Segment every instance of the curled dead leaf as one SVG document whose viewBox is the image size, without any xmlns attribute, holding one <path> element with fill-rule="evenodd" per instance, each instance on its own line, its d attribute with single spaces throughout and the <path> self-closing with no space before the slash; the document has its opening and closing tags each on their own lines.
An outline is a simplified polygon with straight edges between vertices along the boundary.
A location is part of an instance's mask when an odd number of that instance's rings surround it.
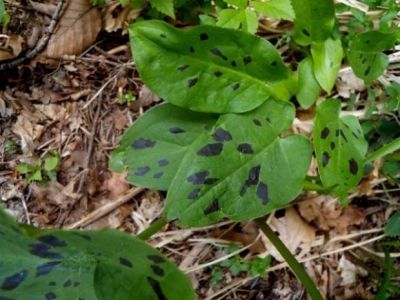
<svg viewBox="0 0 400 300">
<path fill-rule="evenodd" d="M 21 53 L 22 49 L 23 38 L 19 35 L 14 35 L 8 36 L 4 35 L 0 35 L 0 61 L 12 59 L 16 57 Z"/>
<path fill-rule="evenodd" d="M 126 34 L 127 32 L 128 25 L 132 23 L 141 13 L 142 9 L 133 9 L 128 5 L 124 7 L 118 2 L 114 2 L 109 5 L 106 9 L 104 14 L 104 18 L 105 30 L 108 32 L 114 32 L 121 29 L 123 30 L 122 34 Z"/>
</svg>

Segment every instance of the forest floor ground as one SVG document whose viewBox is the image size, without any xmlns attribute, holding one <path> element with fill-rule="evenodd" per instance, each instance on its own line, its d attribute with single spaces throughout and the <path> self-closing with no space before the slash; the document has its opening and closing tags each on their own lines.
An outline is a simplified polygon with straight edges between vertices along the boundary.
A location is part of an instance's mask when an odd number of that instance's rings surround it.
<svg viewBox="0 0 400 300">
<path fill-rule="evenodd" d="M 102 30 L 79 55 L 72 55 L 50 62 L 42 58 L 24 62 L 15 68 L 0 72 L 0 205 L 4 207 L 21 222 L 44 228 L 87 229 L 113 228 L 133 234 L 143 231 L 159 216 L 164 205 L 165 193 L 132 187 L 124 179 L 124 175 L 110 172 L 107 165 L 110 153 L 117 145 L 122 133 L 145 111 L 161 101 L 141 81 L 132 61 L 128 37 L 122 30 L 123 24 L 118 18 L 123 10 L 117 6 L 102 11 L 103 24 L 109 24 L 107 30 Z M 271 215 L 269 221 L 280 237 L 304 265 L 327 299 L 372 299 L 384 271 L 369 263 L 368 256 L 384 257 L 382 252 L 373 245 L 383 237 L 383 226 L 395 208 L 392 204 L 399 201 L 400 187 L 380 174 L 377 170 L 364 180 L 351 196 L 351 204 L 344 208 L 334 197 L 307 192 L 301 195 L 290 206 Z M 151 238 L 149 242 L 178 264 L 181 269 L 188 273 L 200 299 L 306 299 L 304 290 L 277 253 L 252 222 L 239 223 L 224 221 L 204 228 L 188 229 L 180 228 L 172 222 Z M 25 8 L 24 1 L 16 1 L 12 9 L 12 20 L 7 34 L 12 34 L 11 55 L 18 55 L 36 41 L 29 41 L 48 20 L 44 6 L 40 12 Z M 253 257 L 272 255 L 273 261 L 267 276 L 252 278 L 243 266 Z M 344 96 L 353 92 L 359 101 L 368 96 L 360 82 L 351 81 L 349 86 L 344 80 L 338 82 L 336 95 Z M 310 133 L 312 125 L 313 110 L 306 111 L 298 110 L 294 130 Z M 272 41 L 284 33 L 284 28 L 272 22 L 262 33 Z M 44 169 L 43 162 L 46 158 L 60 156 L 58 167 L 48 172 Z M 77 40 L 84 33 L 76 31 L 55 46 L 61 52 L 71 41 L 71 37 Z M 18 173 L 18 165 L 24 163 L 36 166 L 29 174 Z M 291 61 L 290 52 L 284 44 L 279 49 L 287 62 Z M 351 112 L 361 117 L 366 107 Z M 343 80 L 349 70 L 343 68 L 341 74 Z M 389 71 L 395 75 L 398 70 L 396 65 Z M 100 20 L 90 20 L 95 24 Z"/>
</svg>

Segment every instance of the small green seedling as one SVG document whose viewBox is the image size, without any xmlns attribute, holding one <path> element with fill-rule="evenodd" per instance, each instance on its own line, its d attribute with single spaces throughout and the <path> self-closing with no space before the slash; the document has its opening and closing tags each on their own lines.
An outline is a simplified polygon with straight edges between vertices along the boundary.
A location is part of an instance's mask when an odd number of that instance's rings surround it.
<svg viewBox="0 0 400 300">
<path fill-rule="evenodd" d="M 16 170 L 21 174 L 25 175 L 25 178 L 28 183 L 32 182 L 36 182 L 45 183 L 49 181 L 53 181 L 57 179 L 57 174 L 56 170 L 60 162 L 60 156 L 54 152 L 50 152 L 45 160 L 39 159 L 33 164 L 20 163 L 16 166 Z"/>
<path fill-rule="evenodd" d="M 120 95 L 118 95 L 116 103 L 120 105 L 128 104 L 132 103 L 137 100 L 136 94 L 135 96 L 131 91 L 128 91 L 127 93 Z"/>
</svg>

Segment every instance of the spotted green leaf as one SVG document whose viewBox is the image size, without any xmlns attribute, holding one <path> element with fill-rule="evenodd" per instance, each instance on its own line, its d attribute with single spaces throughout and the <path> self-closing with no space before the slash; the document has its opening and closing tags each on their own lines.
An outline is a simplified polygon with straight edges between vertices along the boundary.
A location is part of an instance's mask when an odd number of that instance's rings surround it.
<svg viewBox="0 0 400 300">
<path fill-rule="evenodd" d="M 348 192 L 358 184 L 363 175 L 365 158 L 368 145 L 363 135 L 358 119 L 352 116 L 339 117 L 340 109 L 340 101 L 336 100 L 327 100 L 318 106 L 315 121 L 315 125 L 313 133 L 314 146 L 320 175 L 323 185 L 328 188 L 332 188 L 332 193 L 345 199 Z"/>
<path fill-rule="evenodd" d="M 320 95 L 321 91 L 321 87 L 315 77 L 313 70 L 313 63 L 311 58 L 307 57 L 299 64 L 298 71 L 298 88 L 297 92 L 296 97 L 302 108 L 307 109 L 313 105 Z"/>
<path fill-rule="evenodd" d="M 65 299 L 105 300 L 114 299 L 146 299 L 150 300 L 171 299 L 196 299 L 188 280 L 177 268 L 157 251 L 142 241 L 121 232 L 109 230 L 95 231 L 90 232 L 84 231 L 40 230 L 24 226 L 19 226 L 8 216 L 0 210 L 0 242 L 1 246 L 0 267 L 0 299 L 8 300 Z"/>
<path fill-rule="evenodd" d="M 259 106 L 272 95 L 280 99 L 290 99 L 291 93 L 287 90 L 285 80 L 289 77 L 290 71 L 284 64 L 277 50 L 267 41 L 247 33 L 208 25 L 197 26 L 190 29 L 177 29 L 161 21 L 142 21 L 131 26 L 129 30 L 135 63 L 144 82 L 157 94 L 170 103 L 196 111 L 221 113 L 232 112 L 246 112 Z"/>
<path fill-rule="evenodd" d="M 319 84 L 325 91 L 329 93 L 332 89 L 334 85 L 339 71 L 341 66 L 341 62 L 343 57 L 343 50 L 340 39 L 335 40 L 331 39 L 328 39 L 322 42 L 313 42 L 311 46 L 311 51 L 313 63 L 313 68 L 315 77 Z"/>
<path fill-rule="evenodd" d="M 309 45 L 312 41 L 321 42 L 330 37 L 335 23 L 335 19 L 334 0 L 321 0 L 317 1 L 313 0 L 292 0 L 292 4 L 296 15 L 295 22 L 295 38 L 297 42 L 302 45 Z"/>
<path fill-rule="evenodd" d="M 384 50 L 391 49 L 394 45 L 398 37 L 398 33 L 396 32 L 386 33 L 374 30 L 355 35 L 351 41 L 347 55 L 350 64 L 355 74 L 362 79 L 368 84 L 383 74 L 389 63 L 387 55 L 383 53 Z"/>
<path fill-rule="evenodd" d="M 131 184 L 162 190 L 167 190 L 177 170 L 182 158 L 185 154 L 189 146 L 203 133 L 211 129 L 212 125 L 216 122 L 217 116 L 209 114 L 202 114 L 190 111 L 168 104 L 162 104 L 148 111 L 133 124 L 125 133 L 122 138 L 120 145 L 112 154 L 110 162 L 110 169 L 116 172 L 123 172 L 126 167 L 128 172 L 127 179 Z"/>
<path fill-rule="evenodd" d="M 294 134 L 285 138 L 279 138 L 280 134 L 289 127 L 293 120 L 295 112 L 293 105 L 287 102 L 269 100 L 260 107 L 253 111 L 245 114 L 228 114 L 221 116 L 211 132 L 204 133 L 189 147 L 171 184 L 167 198 L 166 211 L 169 219 L 178 219 L 181 224 L 187 226 L 200 226 L 214 222 L 224 217 L 228 217 L 234 220 L 246 220 L 262 216 L 279 207 L 285 206 L 299 194 L 303 186 L 303 182 L 311 160 L 311 146 L 306 138 Z"/>
<path fill-rule="evenodd" d="M 252 34 L 256 33 L 258 26 L 258 17 L 255 12 L 249 9 L 239 10 L 229 8 L 221 10 L 218 14 L 218 20 L 216 25 L 227 28 L 236 29 L 241 29 Z"/>
<path fill-rule="evenodd" d="M 252 4 L 255 10 L 260 13 L 266 16 L 278 19 L 293 21 L 295 17 L 295 14 L 290 0 L 270 0 L 266 2 L 257 1 L 253 1 Z"/>
</svg>

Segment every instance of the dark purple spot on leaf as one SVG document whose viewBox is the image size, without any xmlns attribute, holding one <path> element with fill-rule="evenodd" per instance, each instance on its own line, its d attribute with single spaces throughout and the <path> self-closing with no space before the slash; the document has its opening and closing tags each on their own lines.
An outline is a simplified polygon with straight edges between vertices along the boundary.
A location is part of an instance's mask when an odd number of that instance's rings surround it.
<svg viewBox="0 0 400 300">
<path fill-rule="evenodd" d="M 207 178 L 204 183 L 204 184 L 208 185 L 212 185 L 219 181 L 219 179 L 217 178 Z"/>
<path fill-rule="evenodd" d="M 190 88 L 197 84 L 198 80 L 198 78 L 192 78 L 188 80 L 188 87 Z"/>
<path fill-rule="evenodd" d="M 268 188 L 266 184 L 262 182 L 258 182 L 260 183 L 258 184 L 256 194 L 261 200 L 264 205 L 268 203 L 269 198 L 268 195 Z"/>
<path fill-rule="evenodd" d="M 203 41 L 208 40 L 208 35 L 205 33 L 201 33 L 200 36 L 200 40 Z"/>
<path fill-rule="evenodd" d="M 147 277 L 147 279 L 152 288 L 158 299 L 159 300 L 167 300 L 167 299 L 164 294 L 158 281 L 150 277 Z"/>
<path fill-rule="evenodd" d="M 218 201 L 218 199 L 215 199 L 208 207 L 204 209 L 204 214 L 207 215 L 208 215 L 212 213 L 216 212 L 220 209 Z"/>
<path fill-rule="evenodd" d="M 278 62 L 275 61 L 271 62 L 271 66 L 275 67 L 276 65 L 277 67 L 277 63 Z"/>
<path fill-rule="evenodd" d="M 194 173 L 194 174 L 187 177 L 187 180 L 192 183 L 197 185 L 198 184 L 203 184 L 209 175 L 209 171 L 202 171 L 200 172 Z"/>
<path fill-rule="evenodd" d="M 257 119 L 253 119 L 253 123 L 257 126 L 262 126 L 261 122 L 259 122 L 261 121 Z"/>
<path fill-rule="evenodd" d="M 189 69 L 189 65 L 183 65 L 177 68 L 178 70 L 178 71 L 182 72 L 186 70 L 188 67 Z"/>
<path fill-rule="evenodd" d="M 169 132 L 173 134 L 175 134 L 184 133 L 185 131 L 184 129 L 177 127 L 172 127 L 174 128 L 169 128 Z"/>
<path fill-rule="evenodd" d="M 46 235 L 38 238 L 40 241 L 55 247 L 63 247 L 67 246 L 67 243 L 64 241 L 60 240 L 56 237 L 53 235 Z"/>
<path fill-rule="evenodd" d="M 237 66 L 236 60 L 235 62 L 234 59 L 231 63 L 232 66 L 235 67 Z"/>
<path fill-rule="evenodd" d="M 29 251 L 32 255 L 37 256 L 43 258 L 53 259 L 57 259 L 59 260 L 63 259 L 63 256 L 57 253 L 49 251 L 51 247 L 49 244 L 41 243 L 37 243 L 39 244 L 33 244 L 29 245 L 30 249 Z"/>
<path fill-rule="evenodd" d="M 253 149 L 251 145 L 247 143 L 241 143 L 243 144 L 239 144 L 237 148 L 238 151 L 244 154 L 250 154 L 254 153 Z"/>
<path fill-rule="evenodd" d="M 145 167 L 141 167 L 137 168 L 136 172 L 134 174 L 137 176 L 143 176 L 147 174 L 150 170 L 150 167 L 148 166 L 143 166 Z"/>
<path fill-rule="evenodd" d="M 3 283 L 2 284 L 1 289 L 6 290 L 12 290 L 18 287 L 26 278 L 28 274 L 28 272 L 26 269 L 4 279 Z"/>
<path fill-rule="evenodd" d="M 141 138 L 137 140 L 132 144 L 132 146 L 134 149 L 138 149 L 153 148 L 156 143 L 156 141 L 153 141 L 149 139 L 145 139 Z"/>
<path fill-rule="evenodd" d="M 358 171 L 358 166 L 357 162 L 353 159 L 352 159 L 350 160 L 349 161 L 349 169 L 350 173 L 353 173 L 351 174 L 356 175 Z"/>
<path fill-rule="evenodd" d="M 301 32 L 308 37 L 310 36 L 309 31 L 308 33 L 307 29 L 303 28 Z"/>
<path fill-rule="evenodd" d="M 371 70 L 371 65 L 368 65 L 364 72 L 364 76 L 368 76 Z"/>
<path fill-rule="evenodd" d="M 132 263 L 127 259 L 122 257 L 119 258 L 119 263 L 124 266 L 131 268 L 133 267 Z"/>
<path fill-rule="evenodd" d="M 161 166 L 165 166 L 169 164 L 169 161 L 166 159 L 162 159 L 158 161 L 158 165 Z"/>
<path fill-rule="evenodd" d="M 213 144 L 208 144 L 201 148 L 197 153 L 198 155 L 203 156 L 213 156 L 220 155 L 223 149 L 223 143 L 211 143 Z"/>
<path fill-rule="evenodd" d="M 322 166 L 325 167 L 328 165 L 330 158 L 330 157 L 329 153 L 325 152 L 323 152 L 322 155 Z"/>
<path fill-rule="evenodd" d="M 53 300 L 57 298 L 56 294 L 52 292 L 50 292 L 45 295 L 46 300 Z"/>
<path fill-rule="evenodd" d="M 69 278 L 67 281 L 66 280 L 63 286 L 65 287 L 69 287 L 72 286 L 72 282 Z"/>
<path fill-rule="evenodd" d="M 326 139 L 328 136 L 330 132 L 329 128 L 325 127 L 321 132 L 320 138 L 321 137 L 322 139 Z"/>
<path fill-rule="evenodd" d="M 213 134 L 212 135 L 213 139 L 218 142 L 223 142 L 232 140 L 232 135 L 227 131 L 221 128 L 217 128 Z"/>
<path fill-rule="evenodd" d="M 36 268 L 36 277 L 49 274 L 53 269 L 53 268 L 61 263 L 60 261 L 52 261 L 41 265 Z"/>
<path fill-rule="evenodd" d="M 211 54 L 212 54 L 221 58 L 224 60 L 227 60 L 227 57 L 217 48 L 213 48 L 210 50 Z"/>
<path fill-rule="evenodd" d="M 154 273 L 159 276 L 164 276 L 164 270 L 158 266 L 156 265 L 151 265 L 151 267 Z"/>
<path fill-rule="evenodd" d="M 214 72 L 214 74 L 216 77 L 220 77 L 224 74 L 223 73 L 219 71 L 215 71 L 217 72 Z"/>
<path fill-rule="evenodd" d="M 330 145 L 331 150 L 334 150 L 336 145 L 335 144 L 334 142 L 331 142 Z"/>
<path fill-rule="evenodd" d="M 252 60 L 251 56 L 245 56 L 243 59 L 243 63 L 246 65 L 252 62 Z"/>
<path fill-rule="evenodd" d="M 198 199 L 199 195 L 201 190 L 198 188 L 195 189 L 189 193 L 188 198 L 189 199 L 193 200 Z"/>
<path fill-rule="evenodd" d="M 241 189 L 240 194 L 242 196 L 244 196 L 248 189 L 249 188 L 252 186 L 257 184 L 259 180 L 259 175 L 261 167 L 262 166 L 258 165 L 249 170 L 248 178 L 246 180 L 244 184 Z"/>
<path fill-rule="evenodd" d="M 234 91 L 238 89 L 240 86 L 240 84 L 239 83 L 235 83 L 231 85 L 232 90 L 234 90 Z"/>
<path fill-rule="evenodd" d="M 153 176 L 153 178 L 158 179 L 162 177 L 164 173 L 162 172 L 157 172 L 159 173 L 155 173 Z"/>
<path fill-rule="evenodd" d="M 190 47 L 190 52 L 193 53 L 195 52 L 195 50 L 193 46 Z"/>
<path fill-rule="evenodd" d="M 268 117 L 267 116 L 266 120 L 268 123 L 272 123 L 271 119 Z"/>
<path fill-rule="evenodd" d="M 166 260 L 162 257 L 158 255 L 150 255 L 146 257 L 151 261 L 156 264 L 164 263 Z"/>
</svg>

